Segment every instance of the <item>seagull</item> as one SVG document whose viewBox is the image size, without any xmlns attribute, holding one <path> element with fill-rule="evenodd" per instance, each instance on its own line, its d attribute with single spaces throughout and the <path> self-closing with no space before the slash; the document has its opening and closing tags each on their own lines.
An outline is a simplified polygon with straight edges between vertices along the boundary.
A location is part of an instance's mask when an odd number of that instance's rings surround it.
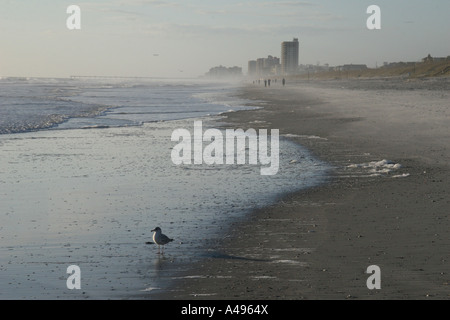
<svg viewBox="0 0 450 320">
<path fill-rule="evenodd" d="M 162 234 L 161 228 L 159 227 L 157 227 L 154 229 L 150 231 L 155 233 L 153 235 L 153 240 L 158 246 L 158 255 L 160 252 L 160 247 L 162 244 L 163 248 L 163 252 L 164 250 L 164 245 L 174 240 L 169 238 L 166 235 Z"/>
</svg>

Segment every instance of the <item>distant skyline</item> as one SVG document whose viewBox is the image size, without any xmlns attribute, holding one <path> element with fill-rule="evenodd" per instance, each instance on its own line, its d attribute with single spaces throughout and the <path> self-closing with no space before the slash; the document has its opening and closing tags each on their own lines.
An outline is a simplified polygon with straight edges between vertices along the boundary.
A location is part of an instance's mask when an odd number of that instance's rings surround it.
<svg viewBox="0 0 450 320">
<path fill-rule="evenodd" d="M 204 74 L 212 67 L 220 65 L 241 67 L 246 74 L 248 61 L 270 55 L 281 57 L 281 42 L 299 38 L 299 64 L 366 64 L 370 67 L 381 66 L 384 62 L 417 61 L 429 54 L 433 56 L 449 56 L 450 50 L 448 12 L 450 12 L 450 0 L 419 1 L 415 0 L 341 0 L 296 1 L 232 0 L 223 1 L 211 0 L 96 0 L 89 1 L 43 0 L 39 1 L 25 0 L 18 1 L 0 0 L 0 76 L 63 77 L 78 75 L 171 77 L 196 77 Z M 374 4 L 381 8 L 381 30 L 367 30 L 366 25 L 367 15 L 366 8 Z M 73 4 L 81 7 L 81 30 L 67 30 L 67 7 Z"/>
</svg>

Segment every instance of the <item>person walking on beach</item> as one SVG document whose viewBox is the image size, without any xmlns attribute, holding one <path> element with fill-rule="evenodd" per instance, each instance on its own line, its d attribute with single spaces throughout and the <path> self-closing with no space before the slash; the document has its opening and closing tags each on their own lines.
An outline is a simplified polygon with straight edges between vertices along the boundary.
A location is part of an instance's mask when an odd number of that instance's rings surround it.
<svg viewBox="0 0 450 320">
<path fill-rule="evenodd" d="M 271 80 L 271 79 L 268 79 L 268 85 L 270 88 Z"/>
<path fill-rule="evenodd" d="M 265 78 L 264 83 L 265 87 L 267 87 L 267 80 Z"/>
<path fill-rule="evenodd" d="M 283 77 L 282 81 L 282 85 L 285 86 L 285 79 Z"/>
</svg>

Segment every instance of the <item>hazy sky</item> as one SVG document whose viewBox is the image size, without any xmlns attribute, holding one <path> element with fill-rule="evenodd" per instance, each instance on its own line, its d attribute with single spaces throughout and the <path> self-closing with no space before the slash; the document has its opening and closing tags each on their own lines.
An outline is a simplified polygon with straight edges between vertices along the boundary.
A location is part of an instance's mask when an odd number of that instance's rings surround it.
<svg viewBox="0 0 450 320">
<path fill-rule="evenodd" d="M 0 0 L 0 76 L 33 76 L 66 77 L 72 75 L 102 75 L 184 77 L 202 75 L 215 65 L 240 66 L 246 72 L 248 60 L 269 55 L 280 57 L 281 42 L 297 37 L 300 42 L 300 64 L 328 63 L 334 65 L 349 63 L 364 63 L 372 67 L 385 61 L 418 60 L 429 53 L 433 56 L 450 56 L 449 0 L 370 0 L 267 1 L 263 0 L 112 0 L 73 1 L 59 0 Z M 71 3 L 81 7 L 81 30 L 69 30 L 66 26 L 67 15 L 66 10 Z M 381 30 L 367 30 L 367 7 L 373 4 L 381 6 Z"/>
</svg>

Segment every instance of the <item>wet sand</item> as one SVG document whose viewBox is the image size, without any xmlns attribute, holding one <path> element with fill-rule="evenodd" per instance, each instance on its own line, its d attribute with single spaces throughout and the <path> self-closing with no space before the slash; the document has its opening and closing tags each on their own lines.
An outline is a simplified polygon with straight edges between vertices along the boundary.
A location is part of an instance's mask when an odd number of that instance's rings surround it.
<svg viewBox="0 0 450 320">
<path fill-rule="evenodd" d="M 230 127 L 280 129 L 280 133 L 305 146 L 316 156 L 334 166 L 329 183 L 287 196 L 275 205 L 255 211 L 243 220 L 232 224 L 221 244 L 210 248 L 210 255 L 189 270 L 179 275 L 169 290 L 152 293 L 151 299 L 281 299 L 289 300 L 314 299 L 450 299 L 450 269 L 449 170 L 450 113 L 449 83 L 446 79 L 413 82 L 378 80 L 360 82 L 340 81 L 289 84 L 285 87 L 277 85 L 267 88 L 250 85 L 242 89 L 241 96 L 254 101 L 253 105 L 262 105 L 264 109 L 229 113 L 226 119 Z M 369 276 L 365 271 L 372 264 L 381 268 L 381 290 L 368 290 L 366 283 Z"/>
</svg>

